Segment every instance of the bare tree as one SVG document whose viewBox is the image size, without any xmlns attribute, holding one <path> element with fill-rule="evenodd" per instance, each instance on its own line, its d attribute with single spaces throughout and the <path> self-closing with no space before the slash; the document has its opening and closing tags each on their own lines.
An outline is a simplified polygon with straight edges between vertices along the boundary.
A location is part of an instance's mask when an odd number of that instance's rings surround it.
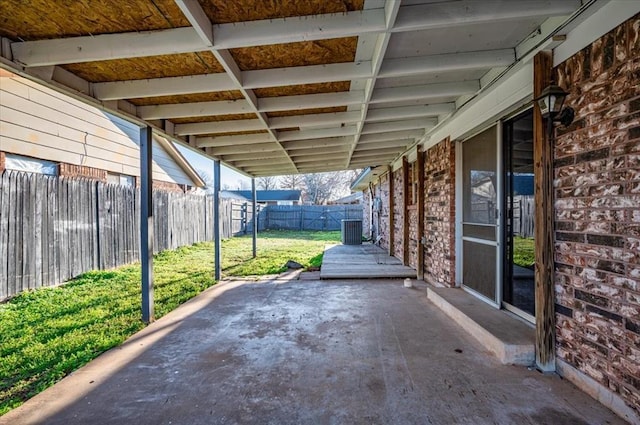
<svg viewBox="0 0 640 425">
<path fill-rule="evenodd" d="M 305 201 L 314 204 L 324 205 L 329 201 L 349 194 L 349 187 L 351 180 L 351 172 L 345 171 L 338 171 L 332 172 L 308 174 L 303 175 L 303 179 L 305 187 L 304 196 Z"/>
<path fill-rule="evenodd" d="M 256 184 L 258 189 L 265 190 L 272 190 L 277 188 L 278 182 L 278 178 L 274 176 L 266 176 L 264 177 L 260 177 L 256 179 Z"/>
<path fill-rule="evenodd" d="M 214 189 L 214 179 L 213 175 L 210 171 L 202 169 L 203 168 L 197 168 L 196 171 L 200 176 L 204 182 L 206 187 L 202 188 L 207 192 L 205 193 L 213 193 Z"/>
<path fill-rule="evenodd" d="M 286 175 L 281 177 L 280 182 L 280 186 L 282 189 L 299 190 L 303 189 L 304 185 L 304 180 L 303 175 L 299 174 L 294 174 L 290 175 Z"/>
</svg>

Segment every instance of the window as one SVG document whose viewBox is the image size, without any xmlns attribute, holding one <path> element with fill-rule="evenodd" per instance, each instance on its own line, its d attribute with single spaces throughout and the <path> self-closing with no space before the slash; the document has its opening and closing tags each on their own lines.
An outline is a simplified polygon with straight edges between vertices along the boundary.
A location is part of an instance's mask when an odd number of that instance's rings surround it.
<svg viewBox="0 0 640 425">
<path fill-rule="evenodd" d="M 5 168 L 9 170 L 13 170 L 27 172 L 49 175 L 58 175 L 58 168 L 56 163 L 49 161 L 23 156 L 6 153 L 5 158 Z"/>
<path fill-rule="evenodd" d="M 109 172 L 107 175 L 107 183 L 112 184 L 120 185 L 130 187 L 135 187 L 135 177 L 133 176 Z"/>
</svg>

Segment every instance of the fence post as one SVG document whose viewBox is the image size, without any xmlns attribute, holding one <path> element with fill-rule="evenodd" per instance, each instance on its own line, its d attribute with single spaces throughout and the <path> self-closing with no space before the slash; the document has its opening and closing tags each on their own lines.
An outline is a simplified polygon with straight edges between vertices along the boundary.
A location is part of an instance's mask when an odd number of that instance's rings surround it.
<svg viewBox="0 0 640 425">
<path fill-rule="evenodd" d="M 246 202 L 242 204 L 241 217 L 241 223 L 243 231 L 245 235 L 248 233 L 247 225 L 248 221 L 248 207 L 247 202 Z"/>
<path fill-rule="evenodd" d="M 96 239 L 96 244 L 95 242 L 96 250 L 96 255 L 95 264 L 96 268 L 100 269 L 102 264 L 101 257 L 101 249 L 100 242 L 101 244 L 100 233 L 100 216 L 99 207 L 100 203 L 99 188 L 100 182 L 96 181 L 94 185 L 95 197 L 95 211 L 96 233 L 95 231 Z"/>
</svg>

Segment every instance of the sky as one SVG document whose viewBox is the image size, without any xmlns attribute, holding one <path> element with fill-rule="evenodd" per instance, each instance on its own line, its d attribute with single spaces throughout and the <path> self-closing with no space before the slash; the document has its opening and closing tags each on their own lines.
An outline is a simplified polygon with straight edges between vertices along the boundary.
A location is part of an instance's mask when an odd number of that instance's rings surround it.
<svg viewBox="0 0 640 425">
<path fill-rule="evenodd" d="M 174 143 L 179 151 L 208 184 L 213 182 L 213 160 L 203 155 L 198 153 L 193 150 L 178 143 Z M 223 165 L 221 167 L 221 188 L 227 188 L 231 190 L 242 189 L 251 189 L 251 178 L 237 172 Z"/>
</svg>

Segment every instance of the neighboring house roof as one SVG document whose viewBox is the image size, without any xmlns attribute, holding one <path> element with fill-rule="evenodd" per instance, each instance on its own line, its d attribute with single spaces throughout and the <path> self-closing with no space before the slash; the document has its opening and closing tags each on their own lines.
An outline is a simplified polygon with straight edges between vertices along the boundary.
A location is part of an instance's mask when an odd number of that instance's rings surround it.
<svg viewBox="0 0 640 425">
<path fill-rule="evenodd" d="M 221 198 L 230 199 L 234 199 L 244 201 L 246 201 L 250 200 L 250 197 L 248 198 L 237 193 L 235 193 L 239 191 L 220 190 L 220 196 Z"/>
<path fill-rule="evenodd" d="M 357 204 L 362 202 L 362 192 L 356 192 L 344 197 L 334 200 L 329 203 L 333 204 Z"/>
<path fill-rule="evenodd" d="M 169 155 L 182 169 L 193 182 L 195 187 L 204 188 L 206 184 L 199 174 L 179 151 L 174 144 L 174 143 L 163 137 L 158 135 L 154 135 L 154 140 L 161 146 L 162 146 Z"/>
<path fill-rule="evenodd" d="M 301 197 L 301 190 L 257 190 L 256 193 L 257 201 L 260 202 L 289 201 L 300 201 Z M 247 200 L 252 200 L 252 192 L 249 190 L 232 190 L 230 191 L 223 191 L 227 194 L 232 194 L 240 196 Z"/>
</svg>

